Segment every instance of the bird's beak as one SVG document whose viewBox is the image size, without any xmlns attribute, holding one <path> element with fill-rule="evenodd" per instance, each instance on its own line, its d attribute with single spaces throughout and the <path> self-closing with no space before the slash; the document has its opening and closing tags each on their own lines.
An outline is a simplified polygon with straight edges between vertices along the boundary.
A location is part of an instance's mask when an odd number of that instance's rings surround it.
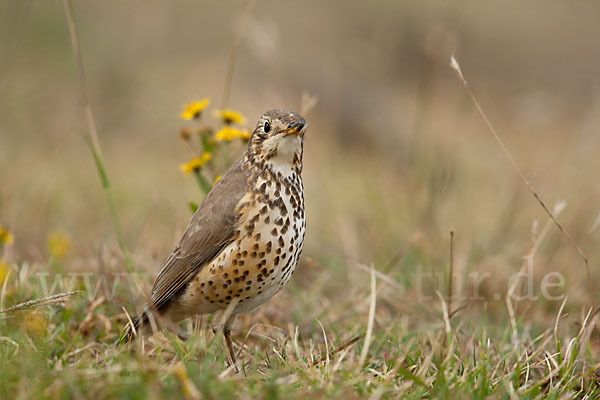
<svg viewBox="0 0 600 400">
<path fill-rule="evenodd" d="M 299 135 L 302 131 L 305 125 L 305 123 L 301 122 L 295 122 L 297 123 L 290 124 L 287 128 L 280 131 L 280 133 L 293 134 Z"/>
</svg>

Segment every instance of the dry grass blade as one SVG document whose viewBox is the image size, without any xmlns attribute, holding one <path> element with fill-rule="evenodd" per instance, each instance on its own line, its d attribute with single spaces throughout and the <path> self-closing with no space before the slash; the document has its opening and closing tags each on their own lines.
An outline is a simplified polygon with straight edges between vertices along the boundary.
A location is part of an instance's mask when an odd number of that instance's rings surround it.
<svg viewBox="0 0 600 400">
<path fill-rule="evenodd" d="M 453 289 L 453 285 L 454 257 L 453 246 L 454 248 L 454 231 L 450 230 L 450 244 L 449 267 L 448 290 L 448 297 L 447 302 L 448 314 L 452 316 L 452 311 Z"/>
<path fill-rule="evenodd" d="M 129 314 L 125 308 L 126 307 L 122 307 L 123 312 L 124 312 L 127 319 L 129 325 L 133 333 L 133 337 L 137 337 L 137 331 L 135 327 L 135 325 L 132 319 Z M 149 314 L 152 315 L 152 314 L 153 313 Z"/>
<path fill-rule="evenodd" d="M 355 343 L 359 340 L 366 336 L 365 335 L 364 333 L 353 338 L 342 345 L 338 348 L 333 350 L 319 359 L 311 363 L 312 366 L 316 366 L 323 362 L 324 362 L 331 358 L 336 354 L 344 350 Z"/>
<path fill-rule="evenodd" d="M 70 292 L 66 292 L 33 300 L 18 304 L 9 308 L 4 310 L 0 310 L 0 313 L 4 313 L 15 312 L 38 307 L 54 304 L 66 302 L 68 298 L 74 295 L 79 294 L 84 292 L 81 291 L 74 291 Z"/>
<path fill-rule="evenodd" d="M 88 135 L 82 134 L 92 153 L 105 195 L 118 243 L 124 258 L 126 268 L 129 272 L 133 272 L 133 265 L 126 248 L 119 220 L 117 215 L 116 206 L 113 199 L 107 172 L 105 168 L 95 122 L 86 87 L 85 72 L 79 44 L 73 8 L 70 0 L 64 0 L 64 4 L 73 52 L 77 67 L 81 96 L 86 120 L 88 127 Z"/>
<path fill-rule="evenodd" d="M 499 136 L 483 110 L 473 92 L 470 88 L 455 57 L 452 55 L 450 65 L 463 84 L 482 119 L 513 166 L 525 184 L 536 200 L 538 202 L 573 248 L 583 260 L 585 265 L 588 283 L 588 289 L 592 304 L 595 305 L 593 290 L 589 267 L 589 262 L 587 257 L 574 240 L 563 227 L 559 222 L 554 215 L 548 208 L 545 203 L 534 189 L 529 181 Z"/>
<path fill-rule="evenodd" d="M 257 0 L 249 0 L 245 9 L 241 25 L 233 43 L 228 64 L 227 72 L 223 91 L 222 102 L 222 109 L 225 110 L 229 102 L 230 95 L 233 76 L 238 49 L 241 43 L 242 36 L 245 30 L 245 27 Z"/>
<path fill-rule="evenodd" d="M 368 322 L 364 345 L 361 353 L 360 360 L 360 365 L 364 365 L 369 348 L 371 340 L 374 322 L 376 303 L 376 284 L 375 269 L 371 265 L 371 289 L 370 302 Z"/>
</svg>

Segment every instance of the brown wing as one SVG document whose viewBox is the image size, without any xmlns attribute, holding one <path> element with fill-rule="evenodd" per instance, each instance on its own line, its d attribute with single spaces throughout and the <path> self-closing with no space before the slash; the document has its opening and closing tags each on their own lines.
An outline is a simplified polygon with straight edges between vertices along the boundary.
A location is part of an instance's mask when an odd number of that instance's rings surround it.
<svg viewBox="0 0 600 400">
<path fill-rule="evenodd" d="M 230 169 L 217 183 L 209 193 L 193 216 L 181 240 L 167 260 L 156 280 L 152 291 L 150 309 L 159 310 L 163 309 L 176 294 L 207 264 L 214 259 L 225 246 L 231 242 L 234 234 L 234 226 L 237 220 L 236 207 L 240 200 L 247 192 L 247 181 L 241 160 L 239 160 Z"/>
</svg>

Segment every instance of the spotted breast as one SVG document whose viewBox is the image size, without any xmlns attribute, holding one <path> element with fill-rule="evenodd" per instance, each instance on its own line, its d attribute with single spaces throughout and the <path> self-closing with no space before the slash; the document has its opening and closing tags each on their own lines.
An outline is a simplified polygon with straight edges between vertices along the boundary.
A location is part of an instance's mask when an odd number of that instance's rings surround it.
<svg viewBox="0 0 600 400">
<path fill-rule="evenodd" d="M 235 239 L 205 268 L 192 281 L 189 288 L 180 299 L 180 303 L 184 308 L 197 313 L 212 313 L 227 306 L 233 301 L 237 302 L 234 313 L 250 311 L 268 300 L 287 284 L 297 264 L 303 245 L 306 225 L 305 218 L 302 178 L 298 172 L 292 170 L 288 176 L 269 170 L 264 174 L 257 168 L 252 168 L 250 182 L 254 182 L 252 190 L 242 198 L 238 206 L 239 218 L 234 234 Z"/>
</svg>

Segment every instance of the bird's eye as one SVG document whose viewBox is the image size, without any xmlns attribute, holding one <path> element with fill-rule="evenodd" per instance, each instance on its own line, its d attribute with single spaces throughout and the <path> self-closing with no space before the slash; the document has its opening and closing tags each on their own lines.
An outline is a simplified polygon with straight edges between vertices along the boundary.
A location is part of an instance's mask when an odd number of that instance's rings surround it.
<svg viewBox="0 0 600 400">
<path fill-rule="evenodd" d="M 269 122 L 267 120 L 264 124 L 264 132 L 266 133 L 270 132 L 271 127 Z"/>
</svg>

